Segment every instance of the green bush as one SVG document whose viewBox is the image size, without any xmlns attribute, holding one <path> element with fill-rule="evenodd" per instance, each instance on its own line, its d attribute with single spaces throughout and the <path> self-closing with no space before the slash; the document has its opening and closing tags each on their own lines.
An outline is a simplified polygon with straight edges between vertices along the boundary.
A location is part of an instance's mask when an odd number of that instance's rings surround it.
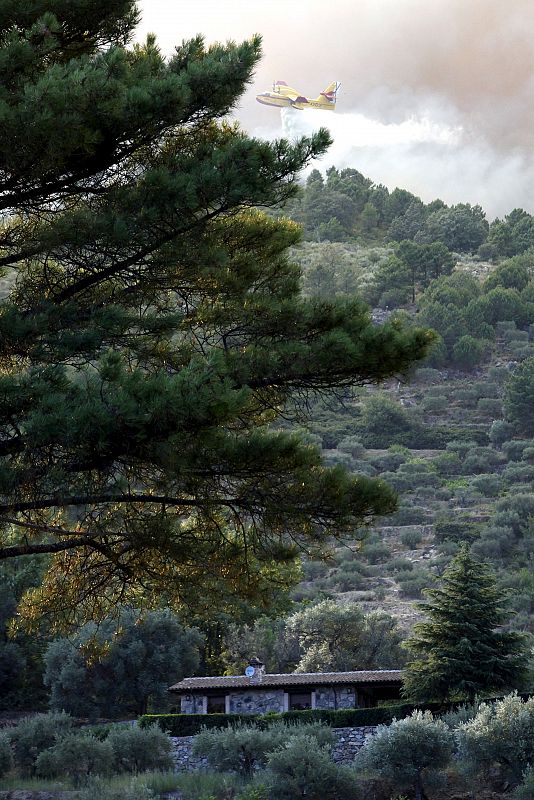
<svg viewBox="0 0 534 800">
<path fill-rule="evenodd" d="M 8 734 L 13 746 L 15 764 L 20 771 L 22 775 L 34 775 L 36 760 L 41 753 L 54 745 L 63 737 L 72 732 L 73 720 L 67 714 L 59 713 L 50 713 L 48 714 L 40 714 L 24 719 L 13 729 Z"/>
<path fill-rule="evenodd" d="M 414 571 L 411 573 L 401 573 L 396 576 L 396 580 L 399 586 L 399 594 L 404 597 L 416 599 L 421 598 L 423 590 L 431 587 L 434 582 L 433 576 L 429 573 L 425 571 Z"/>
<path fill-rule="evenodd" d="M 472 388 L 459 388 L 453 392 L 451 399 L 457 402 L 461 405 L 468 408 L 475 407 L 478 400 L 478 393 Z"/>
<path fill-rule="evenodd" d="M 472 541 L 478 536 L 478 529 L 476 524 L 470 522 L 464 518 L 452 519 L 448 517 L 441 516 L 436 519 L 434 526 L 434 532 L 435 540 L 440 543 L 446 540 L 450 540 L 458 542 Z"/>
<path fill-rule="evenodd" d="M 418 383 L 427 384 L 433 384 L 440 383 L 442 378 L 441 373 L 436 369 L 428 367 L 422 367 L 415 370 L 414 376 L 414 380 Z"/>
<path fill-rule="evenodd" d="M 393 472 L 408 459 L 408 455 L 403 453 L 386 451 L 386 452 L 379 455 L 373 455 L 368 457 L 368 461 L 376 468 L 378 472 Z"/>
<path fill-rule="evenodd" d="M 353 800 L 355 788 L 355 777 L 352 771 L 337 765 L 331 760 L 329 748 L 322 746 L 312 737 L 302 733 L 292 738 L 284 747 L 270 753 L 265 774 L 262 778 L 267 786 L 270 798 L 274 800 L 299 800 L 304 797 L 308 800 Z"/>
<path fill-rule="evenodd" d="M 384 562 L 389 556 L 391 552 L 390 548 L 385 542 L 374 542 L 370 543 L 364 543 L 361 554 L 370 564 L 376 564 Z"/>
<path fill-rule="evenodd" d="M 532 447 L 533 443 L 532 440 L 527 439 L 525 440 L 511 440 L 507 441 L 502 444 L 502 450 L 505 456 L 508 461 L 520 461 L 526 448 Z"/>
<path fill-rule="evenodd" d="M 119 772 L 126 772 L 137 773 L 152 770 L 169 770 L 173 768 L 172 749 L 172 744 L 169 737 L 155 724 L 147 728 L 140 728 L 136 726 L 115 726 L 107 740 L 113 749 L 115 769 Z"/>
<path fill-rule="evenodd" d="M 458 728 L 458 752 L 460 760 L 475 774 L 487 775 L 496 763 L 500 767 L 502 779 L 516 786 L 521 782 L 524 771 L 534 763 L 534 697 L 525 701 L 519 696 L 512 694 L 492 705 L 482 704 L 476 716 Z"/>
<path fill-rule="evenodd" d="M 454 735 L 444 722 L 434 719 L 430 712 L 415 711 L 410 717 L 395 721 L 388 727 L 379 727 L 375 736 L 369 739 L 358 755 L 356 763 L 358 768 L 374 770 L 383 777 L 392 781 L 396 789 L 407 790 L 415 790 L 415 796 L 421 799 L 424 795 L 424 784 L 435 775 L 436 771 L 448 766 L 453 754 L 454 746 Z"/>
<path fill-rule="evenodd" d="M 360 458 L 365 452 L 365 448 L 357 436 L 349 436 L 342 439 L 338 444 L 338 448 L 341 452 L 348 453 L 353 458 Z"/>
<path fill-rule="evenodd" d="M 432 460 L 433 465 L 439 475 L 444 476 L 457 475 L 462 473 L 462 461 L 457 453 L 444 451 L 446 452 L 441 453 Z"/>
<path fill-rule="evenodd" d="M 498 496 L 501 490 L 502 484 L 501 478 L 497 475 L 489 473 L 491 474 L 481 474 L 474 478 L 472 480 L 470 485 L 478 492 L 485 497 L 494 497 Z"/>
<path fill-rule="evenodd" d="M 71 778 L 76 786 L 83 784 L 92 775 L 107 775 L 111 773 L 113 764 L 113 750 L 109 741 L 101 741 L 92 736 L 81 733 L 69 733 L 60 740 L 52 747 L 40 753 L 35 762 L 35 771 L 40 777 L 51 778 L 66 776 Z"/>
<path fill-rule="evenodd" d="M 529 767 L 524 771 L 522 778 L 522 783 L 516 789 L 513 794 L 513 800 L 532 800 L 534 797 L 534 767 Z"/>
<path fill-rule="evenodd" d="M 534 478 L 534 465 L 520 462 L 509 462 L 502 474 L 503 478 L 510 483 L 523 483 L 532 481 Z"/>
<path fill-rule="evenodd" d="M 2 777 L 8 773 L 13 767 L 13 756 L 9 737 L 4 733 L 0 733 L 0 777 Z"/>
<path fill-rule="evenodd" d="M 427 510 L 419 506 L 400 506 L 394 514 L 388 517 L 389 524 L 395 526 L 403 526 L 425 524 L 431 521 Z"/>
<path fill-rule="evenodd" d="M 211 767 L 221 772 L 235 772 L 243 776 L 250 776 L 258 769 L 266 766 L 268 758 L 268 754 L 288 744 L 297 735 L 305 735 L 311 741 L 320 746 L 331 745 L 332 739 L 331 728 L 320 723 L 313 723 L 305 725 L 286 724 L 278 722 L 262 729 L 254 725 L 240 725 L 222 730 L 203 730 L 195 739 L 193 753 L 198 756 L 205 757 Z"/>
<path fill-rule="evenodd" d="M 401 542 L 407 549 L 414 550 L 421 542 L 423 537 L 421 531 L 415 528 L 413 529 L 408 529 L 402 532 L 401 537 Z"/>
<path fill-rule="evenodd" d="M 442 395 L 437 395 L 433 396 L 429 396 L 423 399 L 422 404 L 423 410 L 428 413 L 439 413 L 445 410 L 448 406 L 448 400 L 446 396 Z"/>
<path fill-rule="evenodd" d="M 513 435 L 514 426 L 510 423 L 504 420 L 495 420 L 492 424 L 490 429 L 489 436 L 490 442 L 496 447 L 500 447 L 505 442 L 510 439 L 510 436 Z"/>
<path fill-rule="evenodd" d="M 477 410 L 480 412 L 489 416 L 497 417 L 502 416 L 503 409 L 502 406 L 502 401 L 498 399 L 486 398 L 480 398 L 477 403 Z"/>
<path fill-rule="evenodd" d="M 468 453 L 478 446 L 478 442 L 471 440 L 452 440 L 447 443 L 446 447 L 446 451 L 449 452 L 456 453 L 461 459 L 465 458 Z"/>
<path fill-rule="evenodd" d="M 389 723 L 393 718 L 408 715 L 413 709 L 414 705 L 403 703 L 369 708 L 330 710 L 314 710 L 292 711 L 264 716 L 260 715 L 227 715 L 219 714 L 197 715 L 178 714 L 146 715 L 138 719 L 138 723 L 142 728 L 155 723 L 172 736 L 189 736 L 198 734 L 204 729 L 226 728 L 232 725 L 253 724 L 263 729 L 277 722 L 292 723 L 300 725 L 319 722 L 334 728 L 370 726 Z"/>
</svg>

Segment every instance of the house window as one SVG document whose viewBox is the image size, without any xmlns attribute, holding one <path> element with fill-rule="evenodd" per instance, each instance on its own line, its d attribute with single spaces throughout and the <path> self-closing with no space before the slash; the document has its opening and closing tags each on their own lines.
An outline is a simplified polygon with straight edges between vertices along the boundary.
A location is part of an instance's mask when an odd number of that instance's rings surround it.
<svg viewBox="0 0 534 800">
<path fill-rule="evenodd" d="M 304 710 L 312 708 L 312 693 L 311 692 L 290 692 L 288 700 L 288 710 Z"/>
<path fill-rule="evenodd" d="M 225 713 L 226 709 L 226 700 L 225 695 L 221 694 L 222 695 L 212 695 L 207 697 L 207 702 L 206 713 L 210 714 L 213 713 Z"/>
</svg>

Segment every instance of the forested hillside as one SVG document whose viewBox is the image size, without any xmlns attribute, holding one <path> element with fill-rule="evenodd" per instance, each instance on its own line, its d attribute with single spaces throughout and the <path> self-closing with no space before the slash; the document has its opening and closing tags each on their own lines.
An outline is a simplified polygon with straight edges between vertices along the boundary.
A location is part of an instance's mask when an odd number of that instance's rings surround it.
<svg viewBox="0 0 534 800">
<path fill-rule="evenodd" d="M 299 577 L 286 574 L 267 614 L 253 604 L 242 604 L 240 614 L 215 611 L 210 618 L 189 616 L 199 633 L 192 636 L 178 627 L 177 647 L 185 634 L 194 645 L 197 673 L 239 672 L 251 652 L 261 656 L 273 671 L 395 667 L 408 657 L 401 645 L 420 613 L 417 607 L 424 589 L 434 586 L 462 544 L 467 543 L 473 555 L 494 568 L 501 589 L 510 592 L 511 627 L 534 633 L 534 491 L 534 411 L 534 219 L 520 209 L 489 225 L 481 208 L 464 205 L 447 208 L 440 200 L 426 205 L 404 190 L 374 186 L 356 171 L 329 169 L 325 180 L 315 170 L 296 196 L 270 215 L 291 217 L 303 226 L 303 241 L 292 249 L 291 258 L 300 268 L 304 296 L 352 302 L 361 297 L 361 315 L 368 303 L 374 322 L 400 320 L 405 326 L 430 327 L 437 335 L 425 363 L 378 386 L 338 390 L 335 397 L 316 394 L 274 424 L 275 429 L 298 431 L 305 442 L 319 447 L 327 466 L 341 466 L 353 474 L 381 478 L 398 493 L 398 510 L 357 533 L 352 546 L 323 545 L 324 560 L 303 559 L 301 578 L 291 593 L 285 587 Z M 35 556 L 24 570 L 3 566 L 2 618 L 5 632 L 0 651 L 0 681 L 5 701 L 10 707 L 47 703 L 48 691 L 42 682 L 44 675 L 57 707 L 79 708 L 77 682 L 94 683 L 90 651 L 56 670 L 50 667 L 67 646 L 44 626 L 37 640 L 20 631 L 8 639 L 9 618 L 26 589 L 40 582 L 47 558 Z M 150 695 L 163 705 L 165 674 Z M 117 704 L 117 714 L 139 703 L 129 695 Z M 127 655 L 109 654 L 109 669 Z M 70 641 L 85 641 L 91 634 L 84 629 Z M 74 688 L 69 698 L 58 681 Z M 84 713 L 101 706 L 88 700 Z M 2 288 L 6 294 L 10 287 L 9 273 Z M 109 632 L 117 626 L 108 620 Z"/>
<path fill-rule="evenodd" d="M 313 442 L 320 444 L 327 463 L 341 464 L 353 472 L 382 477 L 399 492 L 399 510 L 373 528 L 360 549 L 337 549 L 331 564 L 314 562 L 304 564 L 305 577 L 296 594 L 302 600 L 326 595 L 358 602 L 366 609 L 386 609 L 409 627 L 422 589 L 433 585 L 462 542 L 468 542 L 473 553 L 496 568 L 501 585 L 512 591 L 513 626 L 534 631 L 533 524 L 534 432 L 532 404 L 534 370 L 534 218 L 519 208 L 489 225 L 481 208 L 462 205 L 449 208 L 439 201 L 427 205 L 403 190 L 375 186 L 354 170 L 329 169 L 325 181 L 317 171 L 311 174 L 299 197 L 286 211 L 304 225 L 305 240 L 293 254 L 301 268 L 304 292 L 325 297 L 359 294 L 373 307 L 375 320 L 398 316 L 432 328 L 439 334 L 431 354 L 408 378 L 348 394 L 337 403 L 316 401 L 305 427 Z"/>
</svg>

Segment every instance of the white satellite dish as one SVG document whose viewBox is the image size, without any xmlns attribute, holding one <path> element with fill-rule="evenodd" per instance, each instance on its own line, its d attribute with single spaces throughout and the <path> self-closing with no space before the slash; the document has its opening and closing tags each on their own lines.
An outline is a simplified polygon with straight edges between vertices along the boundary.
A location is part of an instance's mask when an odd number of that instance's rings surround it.
<svg viewBox="0 0 534 800">
<path fill-rule="evenodd" d="M 253 666 L 250 665 L 246 667 L 245 672 L 245 676 L 250 677 L 251 677 L 255 674 L 255 670 Z"/>
</svg>

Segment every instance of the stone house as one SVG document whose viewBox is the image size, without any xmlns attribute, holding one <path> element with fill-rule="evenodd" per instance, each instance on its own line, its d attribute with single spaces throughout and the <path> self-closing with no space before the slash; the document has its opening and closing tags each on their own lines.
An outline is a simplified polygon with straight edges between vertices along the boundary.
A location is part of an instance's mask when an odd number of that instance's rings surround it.
<svg viewBox="0 0 534 800">
<path fill-rule="evenodd" d="M 244 714 L 276 712 L 310 709 L 347 709 L 376 706 L 386 701 L 399 700 L 402 683 L 402 670 L 374 670 L 342 672 L 274 674 L 265 673 L 264 665 L 256 659 L 252 659 L 243 676 L 198 677 L 186 678 L 170 687 L 169 691 L 180 698 L 181 714 L 237 713 Z"/>
</svg>

